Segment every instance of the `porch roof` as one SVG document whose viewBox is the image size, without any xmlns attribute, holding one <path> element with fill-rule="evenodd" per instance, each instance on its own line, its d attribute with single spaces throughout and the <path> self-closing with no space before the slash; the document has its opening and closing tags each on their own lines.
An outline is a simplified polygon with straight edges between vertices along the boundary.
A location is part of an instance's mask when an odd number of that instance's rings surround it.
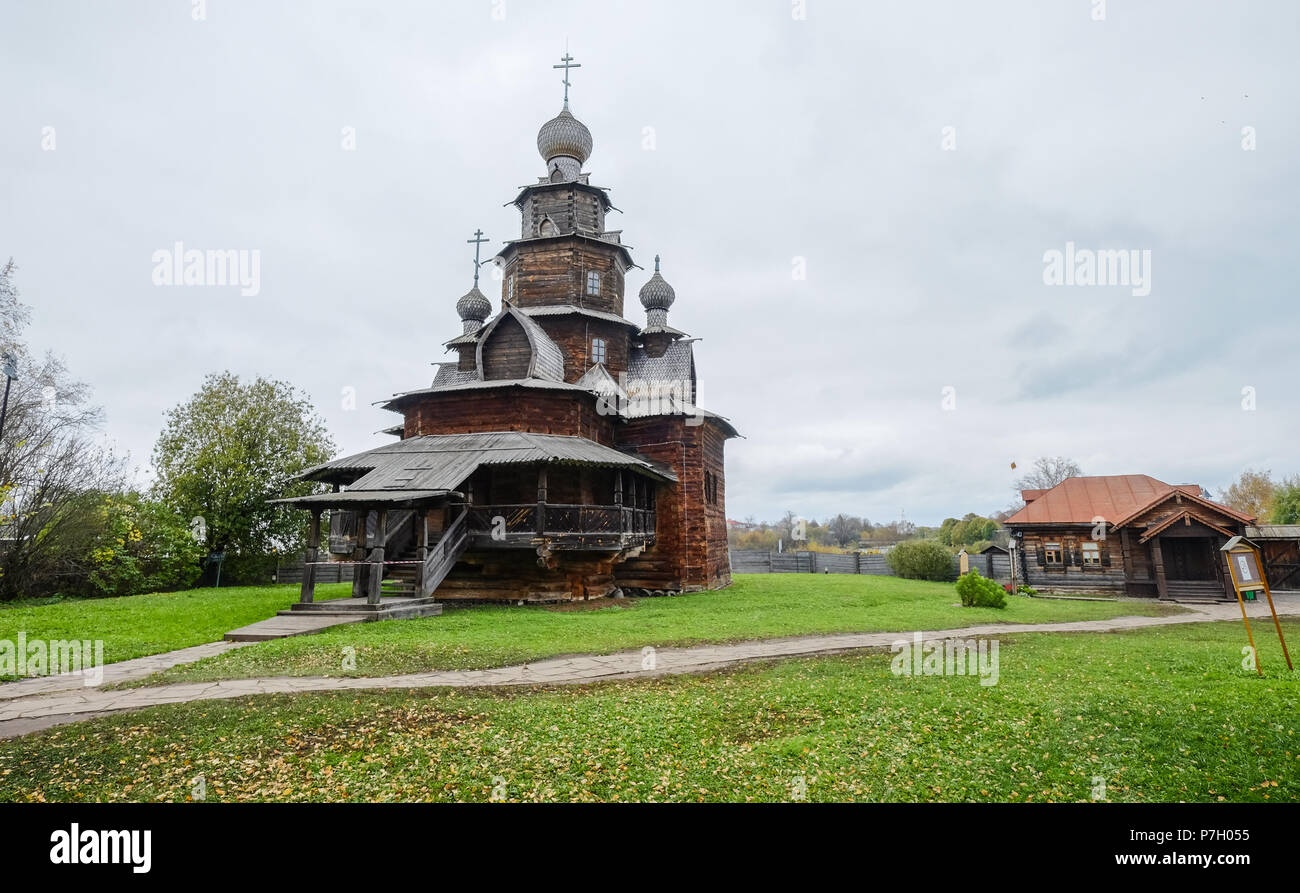
<svg viewBox="0 0 1300 893">
<path fill-rule="evenodd" d="M 324 508 L 345 508 L 363 506 L 412 507 L 420 503 L 433 501 L 451 495 L 459 495 L 452 491 L 440 489 L 436 490 L 350 490 L 345 491 L 321 493 L 304 496 L 270 500 L 273 503 L 281 503 L 301 507 L 318 506 Z"/>
<path fill-rule="evenodd" d="M 416 436 L 358 454 L 339 458 L 307 470 L 299 478 L 347 483 L 349 492 L 447 493 L 456 490 L 479 466 L 542 463 L 624 468 L 665 481 L 675 482 L 677 478 L 671 469 L 636 454 L 622 451 L 580 437 L 519 432 L 489 432 L 466 434 Z"/>
</svg>

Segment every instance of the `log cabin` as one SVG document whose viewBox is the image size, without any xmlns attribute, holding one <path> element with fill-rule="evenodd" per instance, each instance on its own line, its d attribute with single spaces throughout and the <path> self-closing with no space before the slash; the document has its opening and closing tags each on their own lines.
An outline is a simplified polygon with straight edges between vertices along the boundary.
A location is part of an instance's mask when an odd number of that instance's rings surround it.
<svg viewBox="0 0 1300 893">
<path fill-rule="evenodd" d="M 544 603 L 721 588 L 731 583 L 726 531 L 724 445 L 738 434 L 727 419 L 698 407 L 693 338 L 667 323 L 676 292 L 663 276 L 659 259 L 637 295 L 647 317 L 643 325 L 624 317 L 625 280 L 638 267 L 620 232 L 606 228 L 611 197 L 582 169 L 593 150 L 592 132 L 570 112 L 566 69 L 564 106 L 537 134 L 537 147 L 547 172 L 514 196 L 522 229 L 492 260 L 500 272 L 501 292 L 497 309 L 479 287 L 481 231 L 475 234 L 474 286 L 455 303 L 463 329 L 444 343 L 453 360 L 442 362 L 430 385 L 396 394 L 382 405 L 402 418 L 388 431 L 397 442 L 308 469 L 300 478 L 328 485 L 328 491 L 284 501 L 309 513 L 308 551 L 299 610 L 335 610 L 335 602 L 313 603 L 313 568 L 332 560 L 355 564 L 353 607 L 386 612 L 385 616 L 420 616 L 439 612 L 442 602 Z"/>
<path fill-rule="evenodd" d="M 1218 600 L 1236 597 L 1220 547 L 1232 536 L 1243 534 L 1255 518 L 1205 498 L 1199 484 L 1171 485 L 1145 475 L 1071 477 L 1050 489 L 1021 491 L 1025 506 L 1003 522 L 1016 544 L 1017 578 L 1035 588 L 1052 591 L 1113 591 L 1130 596 L 1180 600 Z"/>
</svg>

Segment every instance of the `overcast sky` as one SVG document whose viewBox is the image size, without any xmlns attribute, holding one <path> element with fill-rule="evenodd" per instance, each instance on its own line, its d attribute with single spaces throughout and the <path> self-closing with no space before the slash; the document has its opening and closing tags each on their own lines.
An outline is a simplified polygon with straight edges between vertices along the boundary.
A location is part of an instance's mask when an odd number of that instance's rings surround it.
<svg viewBox="0 0 1300 893">
<path fill-rule="evenodd" d="M 596 139 L 587 169 L 624 213 L 610 218 L 645 269 L 657 251 L 678 296 L 669 323 L 696 336 L 701 405 L 729 417 L 746 438 L 728 444 L 727 515 L 823 517 L 838 512 L 924 523 L 1007 506 L 1015 476 L 1038 455 L 1071 455 L 1089 474 L 1137 473 L 1220 489 L 1247 466 L 1300 473 L 1296 269 L 1300 3 L 1109 0 L 1099 22 L 1095 0 L 888 3 L 808 0 L 803 20 L 790 0 L 719 2 L 305 2 L 210 0 L 200 21 L 191 2 L 4 3 L 0 34 L 0 254 L 19 263 L 18 285 L 33 310 L 30 344 L 60 352 L 106 410 L 105 432 L 145 475 L 165 410 L 189 397 L 211 371 L 282 378 L 311 394 L 339 447 L 353 453 L 391 440 L 374 432 L 399 420 L 370 403 L 429 382 L 446 340 L 460 332 L 453 302 L 471 285 L 470 235 L 480 226 L 496 245 L 519 234 L 516 189 L 545 172 L 535 133 L 561 106 L 560 73 L 551 69 L 567 45 L 583 67 L 573 72 L 572 108 Z M 188 248 L 260 251 L 260 294 L 244 297 L 236 286 L 156 287 L 153 254 L 179 242 Z M 1045 252 L 1075 248 L 1150 252 L 1150 287 L 1045 285 Z M 639 322 L 642 270 L 629 274 L 625 315 Z"/>
</svg>

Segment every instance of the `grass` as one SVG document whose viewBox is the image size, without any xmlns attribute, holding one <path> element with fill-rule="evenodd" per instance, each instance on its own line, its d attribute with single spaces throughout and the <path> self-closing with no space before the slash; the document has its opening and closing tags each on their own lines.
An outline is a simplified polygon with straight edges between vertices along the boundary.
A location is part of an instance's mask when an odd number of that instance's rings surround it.
<svg viewBox="0 0 1300 893">
<path fill-rule="evenodd" d="M 1163 605 L 1135 602 L 1101 603 L 1010 598 L 1007 609 L 959 607 L 953 585 L 877 576 L 835 575 L 738 575 L 729 589 L 664 598 L 611 601 L 558 608 L 503 606 L 450 609 L 440 617 L 341 626 L 319 634 L 256 644 L 192 664 L 176 667 L 132 685 L 285 675 L 378 676 L 441 669 L 479 669 L 574 653 L 607 653 L 653 645 L 661 647 L 840 632 L 904 631 L 948 628 L 996 622 L 1026 623 L 1087 620 L 1175 610 Z M 355 670 L 342 669 L 343 648 L 354 649 Z"/>
<path fill-rule="evenodd" d="M 273 696 L 159 706 L 0 743 L 0 801 L 185 801 L 200 776 L 210 801 L 485 801 L 495 796 L 514 801 L 787 801 L 805 793 L 812 801 L 1089 801 L 1102 789 L 1109 801 L 1296 801 L 1300 795 L 1300 673 L 1287 673 L 1275 638 L 1259 637 L 1266 676 L 1259 679 L 1239 665 L 1245 638 L 1240 624 L 1212 622 L 1106 634 L 1022 634 L 1001 641 L 999 684 L 985 688 L 974 677 L 901 677 L 891 674 L 888 653 L 757 664 L 726 673 L 511 693 L 430 691 Z M 1300 640 L 1300 622 L 1285 621 L 1292 641 Z"/>
<path fill-rule="evenodd" d="M 299 589 L 293 585 L 257 587 L 209 588 L 117 598 L 26 601 L 0 603 L 0 640 L 15 641 L 21 630 L 29 640 L 104 640 L 105 661 L 116 662 L 219 640 L 230 630 L 268 617 L 296 601 Z M 318 586 L 316 598 L 335 598 L 348 594 L 351 584 Z"/>
</svg>

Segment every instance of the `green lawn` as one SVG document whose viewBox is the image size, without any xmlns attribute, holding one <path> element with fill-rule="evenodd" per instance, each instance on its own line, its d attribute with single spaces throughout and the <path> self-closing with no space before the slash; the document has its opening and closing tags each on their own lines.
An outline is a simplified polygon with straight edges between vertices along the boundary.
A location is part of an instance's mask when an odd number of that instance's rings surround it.
<svg viewBox="0 0 1300 893">
<path fill-rule="evenodd" d="M 1175 610 L 1167 606 L 1132 602 L 1103 603 L 1011 597 L 1007 609 L 960 608 L 953 585 L 878 576 L 790 575 L 739 575 L 729 589 L 664 598 L 610 601 L 558 608 L 503 606 L 450 609 L 439 617 L 342 626 L 314 635 L 256 644 L 190 665 L 179 666 L 136 684 L 280 675 L 386 675 L 438 669 L 467 669 L 500 666 L 564 654 L 612 652 L 649 646 L 675 646 L 822 633 L 939 629 L 1002 621 L 1022 623 L 1083 620 Z M 355 649 L 356 670 L 342 670 L 344 648 Z"/>
<path fill-rule="evenodd" d="M 510 800 L 791 800 L 804 790 L 808 800 L 963 801 L 1088 801 L 1102 788 L 1109 801 L 1296 801 L 1300 794 L 1300 673 L 1287 673 L 1275 638 L 1260 635 L 1265 679 L 1240 667 L 1244 633 L 1239 623 L 1215 623 L 1106 634 L 1021 634 L 1001 641 L 999 684 L 985 688 L 975 677 L 897 677 L 886 653 L 753 665 L 726 673 L 511 693 L 427 691 L 277 696 L 155 707 L 0 743 L 0 801 L 186 801 L 201 775 L 208 800 L 433 800 L 484 801 L 496 794 Z M 1300 622 L 1285 622 L 1292 641 L 1300 641 Z"/>
<path fill-rule="evenodd" d="M 115 662 L 219 640 L 230 630 L 266 618 L 297 600 L 299 589 L 294 585 L 194 589 L 182 592 L 87 600 L 71 599 L 48 603 L 35 601 L 0 603 L 0 640 L 15 641 L 20 630 L 30 639 L 77 639 L 104 640 L 106 662 Z M 338 598 L 349 593 L 351 584 L 334 584 L 317 587 L 317 598 Z"/>
</svg>

